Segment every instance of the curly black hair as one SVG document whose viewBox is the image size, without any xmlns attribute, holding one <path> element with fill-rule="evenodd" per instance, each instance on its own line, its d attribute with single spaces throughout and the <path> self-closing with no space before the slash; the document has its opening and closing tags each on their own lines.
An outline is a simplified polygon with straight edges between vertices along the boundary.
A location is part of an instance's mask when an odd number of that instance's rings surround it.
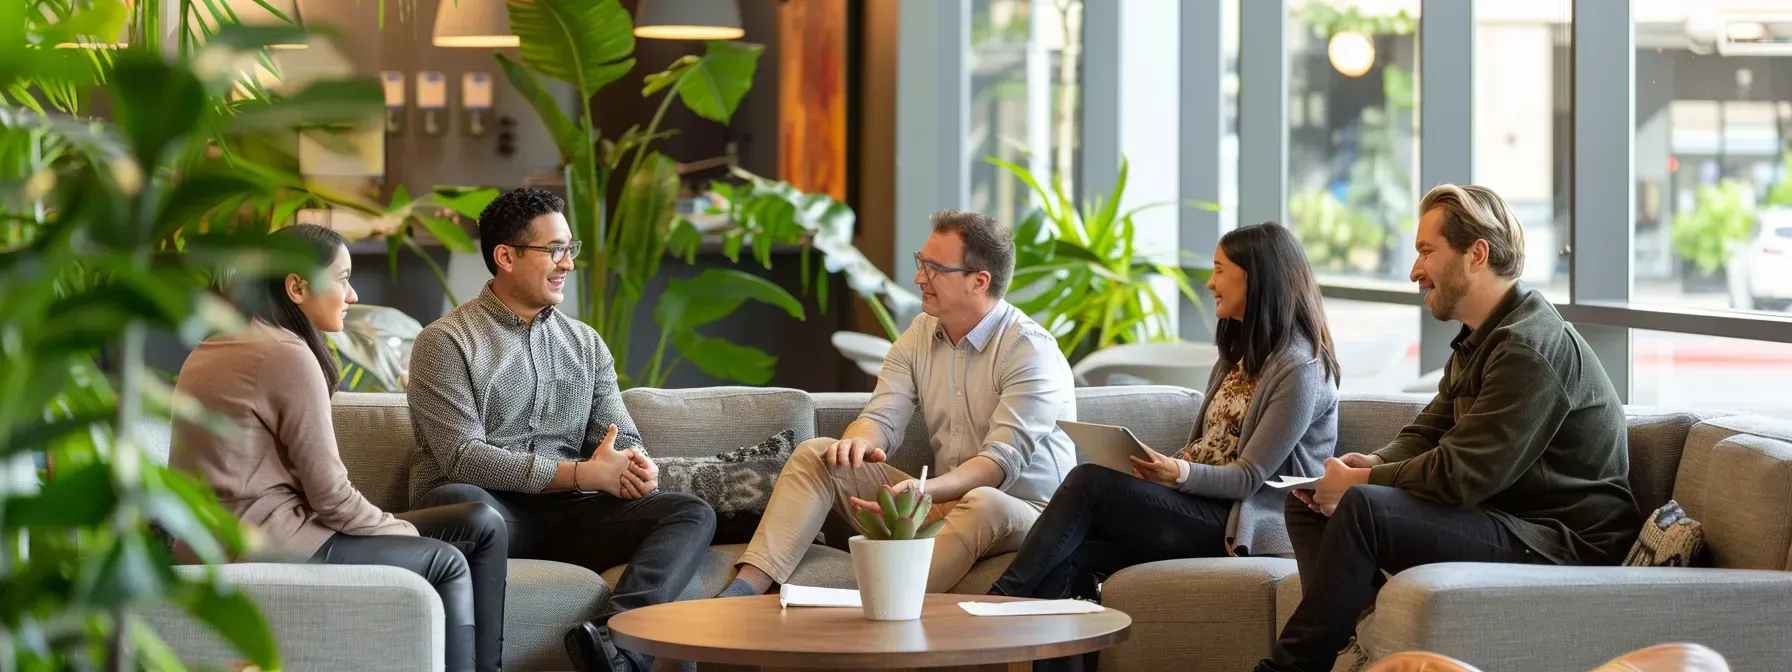
<svg viewBox="0 0 1792 672">
<path fill-rule="evenodd" d="M 489 271 L 495 276 L 498 270 L 495 260 L 495 250 L 500 245 L 517 245 L 528 244 L 528 231 L 534 218 L 551 213 L 562 213 L 566 210 L 564 201 L 552 192 L 536 188 L 522 187 L 502 194 L 492 201 L 482 212 L 478 221 L 479 232 L 483 257 Z"/>
</svg>

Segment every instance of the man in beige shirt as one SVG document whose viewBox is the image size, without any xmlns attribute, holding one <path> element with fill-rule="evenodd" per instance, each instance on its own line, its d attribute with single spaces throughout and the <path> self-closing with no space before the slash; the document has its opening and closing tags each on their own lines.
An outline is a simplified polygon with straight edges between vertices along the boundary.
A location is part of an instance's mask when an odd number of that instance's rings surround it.
<svg viewBox="0 0 1792 672">
<path fill-rule="evenodd" d="M 888 354 L 871 401 L 838 440 L 818 437 L 799 446 L 782 472 L 757 532 L 741 558 L 737 577 L 721 595 L 755 595 L 789 579 L 831 511 L 846 513 L 854 506 L 876 511 L 875 493 L 886 484 L 901 492 L 919 486 L 917 479 L 883 462 L 900 445 L 914 409 L 921 408 L 935 455 L 934 474 L 924 486 L 936 503 L 928 519 L 947 521 L 936 539 L 928 583 L 928 592 L 944 592 L 957 584 L 980 558 L 1015 550 L 1059 484 L 1076 463 L 1073 445 L 1055 422 L 1076 419 L 1072 372 L 1050 333 L 1002 298 L 1013 272 L 1015 252 L 1010 228 L 980 214 L 946 211 L 933 216 L 933 233 L 915 258 L 924 311 L 899 338 Z"/>
</svg>

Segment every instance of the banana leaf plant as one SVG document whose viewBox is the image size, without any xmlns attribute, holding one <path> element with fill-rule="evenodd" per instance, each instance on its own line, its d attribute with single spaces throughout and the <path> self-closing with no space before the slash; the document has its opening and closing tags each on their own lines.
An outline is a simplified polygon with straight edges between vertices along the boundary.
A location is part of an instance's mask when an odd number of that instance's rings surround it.
<svg viewBox="0 0 1792 672">
<path fill-rule="evenodd" d="M 1176 341 L 1176 332 L 1167 306 L 1152 285 L 1160 279 L 1167 280 L 1196 307 L 1201 305 L 1190 282 L 1204 283 L 1211 269 L 1152 261 L 1137 253 L 1133 216 L 1144 209 L 1168 204 L 1153 204 L 1121 212 L 1120 208 L 1129 169 L 1124 159 L 1116 183 L 1109 194 L 1092 198 L 1079 207 L 1056 185 L 1048 192 L 1028 169 L 991 156 L 989 162 L 1010 172 L 1034 190 L 1039 206 L 1015 227 L 1017 259 L 1010 291 L 1017 307 L 1029 314 L 1056 336 L 1060 350 L 1073 365 L 1089 353 L 1115 344 Z M 1214 211 L 1216 204 L 1196 202 L 1195 206 Z"/>
<path fill-rule="evenodd" d="M 219 578 L 215 565 L 253 548 L 253 540 L 203 483 L 152 460 L 142 444 L 143 424 L 176 418 L 221 432 L 232 425 L 175 393 L 144 365 L 145 338 L 151 329 L 167 330 L 191 344 L 213 331 L 242 327 L 242 317 L 209 291 L 214 268 L 276 273 L 300 269 L 304 252 L 267 236 L 267 227 L 251 220 L 235 226 L 209 226 L 214 213 L 282 189 L 304 188 L 300 177 L 286 170 L 206 151 L 209 144 L 240 131 L 332 123 L 360 115 L 376 121 L 383 103 L 377 83 L 363 80 L 319 82 L 306 90 L 239 109 L 226 102 L 242 62 L 253 62 L 267 45 L 305 35 L 224 27 L 189 57 L 171 59 L 139 46 L 109 53 L 105 89 L 112 111 L 110 122 L 17 106 L 0 115 L 0 138 L 54 138 L 62 153 L 18 183 L 0 183 L 0 204 L 6 212 L 33 212 L 33 227 L 0 252 L 0 420 L 0 465 L 19 455 L 40 453 L 54 469 L 20 489 L 11 478 L 0 482 L 0 669 L 185 669 L 147 618 L 160 604 L 185 610 L 260 669 L 279 669 L 279 655 L 266 621 L 251 599 Z M 0 88 L 15 95 L 19 84 L 56 69 L 37 36 L 24 37 L 0 16 Z M 177 572 L 159 534 L 180 541 L 210 568 Z M 0 0 L 14 18 L 19 0 Z"/>
</svg>

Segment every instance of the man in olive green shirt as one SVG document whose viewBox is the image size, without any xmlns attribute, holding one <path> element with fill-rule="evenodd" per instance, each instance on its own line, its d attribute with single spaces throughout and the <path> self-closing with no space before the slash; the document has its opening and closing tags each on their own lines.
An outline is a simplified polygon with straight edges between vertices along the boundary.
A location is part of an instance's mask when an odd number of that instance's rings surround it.
<svg viewBox="0 0 1792 672">
<path fill-rule="evenodd" d="M 1374 452 L 1331 459 L 1312 493 L 1296 491 L 1287 508 L 1287 525 L 1299 565 L 1303 596 L 1270 657 L 1257 665 L 1258 672 L 1323 672 L 1331 669 L 1362 611 L 1372 604 L 1383 575 L 1438 562 L 1617 564 L 1637 533 L 1641 522 L 1628 484 L 1627 425 L 1622 403 L 1590 347 L 1541 294 L 1517 281 L 1523 270 L 1523 231 L 1500 196 L 1482 187 L 1442 185 L 1425 195 L 1416 245 L 1419 255 L 1411 272 L 1433 317 L 1464 323 L 1437 395 L 1389 445 Z"/>
</svg>

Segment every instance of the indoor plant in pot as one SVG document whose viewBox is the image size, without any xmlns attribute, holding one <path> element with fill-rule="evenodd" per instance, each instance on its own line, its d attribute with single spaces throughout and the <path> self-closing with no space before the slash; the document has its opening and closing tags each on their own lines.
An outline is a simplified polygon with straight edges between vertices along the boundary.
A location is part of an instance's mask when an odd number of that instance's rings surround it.
<svg viewBox="0 0 1792 672">
<path fill-rule="evenodd" d="M 897 493 L 887 484 L 878 493 L 879 513 L 855 508 L 856 521 L 863 534 L 848 540 L 865 617 L 872 620 L 913 620 L 919 618 L 922 609 L 933 549 L 933 540 L 944 524 L 944 519 L 923 524 L 933 504 L 930 496 L 912 489 Z"/>
</svg>

